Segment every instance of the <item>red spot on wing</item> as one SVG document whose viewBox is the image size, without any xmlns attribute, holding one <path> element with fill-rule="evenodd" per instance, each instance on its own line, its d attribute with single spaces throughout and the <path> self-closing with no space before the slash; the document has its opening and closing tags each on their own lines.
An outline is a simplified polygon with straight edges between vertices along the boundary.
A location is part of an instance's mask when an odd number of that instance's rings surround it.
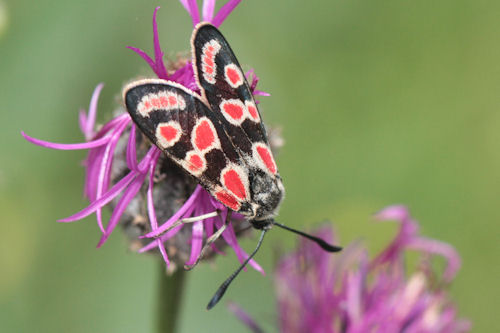
<svg viewBox="0 0 500 333">
<path fill-rule="evenodd" d="M 242 118 L 243 114 L 243 108 L 241 105 L 229 102 L 225 102 L 222 107 L 224 112 L 232 118 L 236 120 L 238 120 Z"/>
<path fill-rule="evenodd" d="M 159 98 L 155 97 L 156 98 L 152 98 L 151 101 L 152 106 L 156 108 L 160 108 L 161 106 Z"/>
<path fill-rule="evenodd" d="M 176 139 L 179 131 L 178 129 L 171 125 L 160 126 L 160 132 L 163 137 L 164 138 L 169 142 L 171 142 Z"/>
<path fill-rule="evenodd" d="M 209 56 L 208 54 L 203 58 L 203 62 L 208 66 L 212 67 L 214 65 L 214 61 L 213 61 L 211 53 Z"/>
<path fill-rule="evenodd" d="M 240 174 L 235 170 L 234 169 L 230 169 L 227 171 L 222 175 L 223 179 L 223 183 L 226 187 L 228 189 L 238 197 L 241 199 L 245 199 L 247 195 L 246 194 L 246 190 L 241 178 Z"/>
<path fill-rule="evenodd" d="M 207 66 L 205 66 L 204 69 L 206 73 L 210 75 L 211 74 L 213 73 L 213 67 Z"/>
<path fill-rule="evenodd" d="M 202 63 L 201 68 L 203 75 L 204 80 L 211 84 L 215 84 L 216 68 L 215 58 L 220 48 L 220 44 L 214 38 L 208 42 L 204 44 L 202 51 L 201 60 Z"/>
<path fill-rule="evenodd" d="M 268 169 L 271 173 L 276 174 L 277 170 L 277 168 L 272 155 L 268 148 L 264 146 L 258 146 L 256 149 L 260 157 Z"/>
<path fill-rule="evenodd" d="M 225 70 L 226 70 L 226 75 L 228 79 L 232 85 L 237 86 L 241 84 L 242 82 L 242 78 L 240 73 L 236 66 L 233 67 L 227 66 Z"/>
<path fill-rule="evenodd" d="M 251 117 L 255 120 L 259 120 L 259 115 L 257 109 L 253 103 L 248 103 L 247 105 L 247 109 Z"/>
<path fill-rule="evenodd" d="M 160 96 L 159 101 L 160 99 L 160 104 L 162 108 L 168 108 L 169 102 L 167 96 Z"/>
<path fill-rule="evenodd" d="M 201 170 L 204 166 L 204 162 L 202 158 L 197 154 L 193 154 L 188 158 L 189 164 L 189 166 L 188 166 L 191 171 L 196 171 Z"/>
<path fill-rule="evenodd" d="M 209 121 L 206 119 L 200 122 L 195 129 L 194 137 L 195 136 L 194 142 L 198 150 L 202 151 L 210 147 L 214 143 L 216 135 L 213 130 Z"/>
<path fill-rule="evenodd" d="M 173 95 L 169 95 L 168 98 L 168 104 L 170 104 L 170 106 L 176 106 L 177 104 L 177 98 Z"/>
<path fill-rule="evenodd" d="M 215 193 L 216 199 L 231 209 L 235 211 L 239 211 L 240 205 L 238 201 L 235 197 L 223 190 L 221 190 Z"/>
<path fill-rule="evenodd" d="M 167 110 L 179 109 L 183 110 L 186 107 L 184 98 L 175 93 L 171 92 L 161 92 L 157 94 L 153 94 L 153 93 L 143 97 L 141 102 L 138 107 L 137 111 L 146 117 L 149 117 L 149 113 L 155 110 Z"/>
</svg>

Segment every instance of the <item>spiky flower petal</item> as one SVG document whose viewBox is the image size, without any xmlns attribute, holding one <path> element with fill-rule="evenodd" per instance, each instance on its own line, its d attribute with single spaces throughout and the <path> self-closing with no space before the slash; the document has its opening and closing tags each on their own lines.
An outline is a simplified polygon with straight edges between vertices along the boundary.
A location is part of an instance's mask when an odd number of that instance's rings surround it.
<svg viewBox="0 0 500 333">
<path fill-rule="evenodd" d="M 394 220 L 399 223 L 399 232 L 380 254 L 370 260 L 365 247 L 359 242 L 355 242 L 346 247 L 340 255 L 333 256 L 319 248 L 316 244 L 303 240 L 294 252 L 282 258 L 277 265 L 275 281 L 278 303 L 278 319 L 280 331 L 289 333 L 300 332 L 362 333 L 369 332 L 397 333 L 402 332 L 451 333 L 468 332 L 471 327 L 470 322 L 458 317 L 455 305 L 451 301 L 445 289 L 455 276 L 460 266 L 460 258 L 455 249 L 449 244 L 420 236 L 418 232 L 419 224 L 411 218 L 405 206 L 389 206 L 375 215 L 378 221 Z M 240 308 L 233 304 L 230 309 L 246 325 L 254 332 L 262 332 L 254 320 Z M 420 256 L 420 263 L 413 269 L 406 269 L 405 256 L 409 250 L 415 250 Z M 435 256 L 442 256 L 446 261 L 446 269 L 442 275 L 436 273 L 431 261 Z M 316 233 L 327 241 L 335 243 L 334 234 L 330 227 L 324 227 Z"/>
<path fill-rule="evenodd" d="M 170 264 L 169 256 L 173 256 L 189 266 L 198 261 L 204 241 L 221 228 L 229 210 L 211 197 L 209 193 L 179 170 L 171 161 L 164 157 L 156 146 L 151 146 L 137 130 L 128 113 L 122 111 L 114 118 L 99 128 L 95 125 L 98 99 L 103 86 L 99 83 L 92 96 L 88 112 L 81 111 L 79 115 L 79 126 L 87 142 L 74 144 L 53 143 L 33 138 L 22 132 L 23 136 L 31 143 L 48 148 L 64 150 L 89 149 L 84 165 L 86 169 L 84 195 L 91 202 L 87 207 L 72 216 L 59 220 L 61 222 L 71 222 L 82 219 L 95 213 L 102 236 L 97 247 L 102 246 L 119 223 L 134 225 L 137 231 L 131 232 L 142 246 L 138 252 L 145 252 L 158 249 L 166 263 Z M 168 71 L 163 59 L 164 54 L 160 45 L 156 18 L 159 7 L 153 13 L 153 35 L 154 55 L 153 59 L 140 48 L 128 47 L 144 59 L 159 78 L 176 82 L 192 90 L 198 91 L 191 60 L 187 59 L 171 71 Z M 232 248 L 242 263 L 248 256 L 238 244 L 236 234 L 250 227 L 237 213 L 231 218 L 239 223 L 230 223 L 222 235 L 223 241 Z M 215 0 L 205 0 L 203 4 L 202 18 L 218 27 L 241 1 L 230 0 L 215 14 Z M 196 0 L 180 0 L 190 15 L 194 26 L 201 20 Z M 188 225 L 181 224 L 172 228 L 178 220 L 214 213 L 219 212 L 219 216 L 211 216 Z M 259 78 L 252 71 L 247 73 L 247 78 L 252 78 L 250 85 L 254 95 L 268 96 L 268 94 L 255 89 Z M 111 206 L 113 210 L 107 225 L 103 224 L 102 211 L 105 206 Z M 213 252 L 223 253 L 216 247 L 222 245 L 220 241 L 212 245 Z M 262 268 L 253 260 L 249 263 L 257 270 L 263 272 Z M 149 220 L 149 225 L 145 224 L 143 220 Z M 171 199 L 165 203 L 165 198 Z"/>
</svg>

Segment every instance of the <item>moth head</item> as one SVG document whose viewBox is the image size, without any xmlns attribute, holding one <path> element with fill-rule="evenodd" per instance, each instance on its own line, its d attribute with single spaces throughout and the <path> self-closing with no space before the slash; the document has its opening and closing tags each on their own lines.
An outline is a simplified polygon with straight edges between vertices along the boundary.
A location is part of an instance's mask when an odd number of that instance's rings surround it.
<svg viewBox="0 0 500 333">
<path fill-rule="evenodd" d="M 251 224 L 253 228 L 260 230 L 267 230 L 271 229 L 274 223 L 274 219 L 272 218 L 266 218 L 268 219 L 258 220 L 251 220 L 249 221 Z"/>
<path fill-rule="evenodd" d="M 280 176 L 272 175 L 260 170 L 256 170 L 252 172 L 249 180 L 250 184 L 250 190 L 252 202 L 252 208 L 254 215 L 253 219 L 260 221 L 273 218 L 277 214 L 279 206 L 284 196 L 284 189 Z"/>
</svg>

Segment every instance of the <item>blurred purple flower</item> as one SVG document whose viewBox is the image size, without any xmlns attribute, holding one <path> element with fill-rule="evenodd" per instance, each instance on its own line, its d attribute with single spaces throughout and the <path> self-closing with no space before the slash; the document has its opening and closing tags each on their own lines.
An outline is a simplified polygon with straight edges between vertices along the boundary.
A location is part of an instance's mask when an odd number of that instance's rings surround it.
<svg viewBox="0 0 500 333">
<path fill-rule="evenodd" d="M 101 127 L 96 127 L 97 102 L 104 84 L 98 84 L 92 96 L 88 114 L 81 110 L 79 117 L 80 128 L 85 137 L 86 143 L 70 144 L 51 143 L 33 138 L 22 132 L 23 136 L 31 143 L 48 148 L 63 150 L 90 149 L 84 164 L 86 172 L 84 196 L 89 199 L 91 205 L 71 216 L 58 221 L 63 222 L 72 222 L 96 213 L 98 225 L 102 232 L 98 247 L 104 243 L 118 224 L 135 204 L 141 192 L 141 188 L 146 187 L 146 203 L 149 226 L 144 228 L 147 233 L 139 238 L 150 240 L 138 252 L 145 252 L 158 248 L 168 266 L 170 262 L 169 256 L 178 252 L 177 248 L 170 246 L 170 242 L 179 243 L 173 236 L 184 234 L 181 240 L 182 246 L 190 246 L 190 253 L 185 265 L 190 266 L 197 262 L 205 239 L 211 236 L 222 227 L 229 210 L 209 195 L 200 185 L 195 185 L 188 176 L 181 179 L 195 187 L 191 194 L 185 201 L 177 210 L 166 214 L 163 210 L 161 215 L 171 216 L 159 225 L 157 213 L 162 207 L 156 203 L 161 201 L 161 179 L 157 179 L 164 169 L 171 169 L 170 162 L 155 145 L 144 148 L 143 136 L 136 134 L 136 128 L 127 112 L 121 113 Z M 129 47 L 146 61 L 159 78 L 173 81 L 199 92 L 190 59 L 184 59 L 172 65 L 172 70 L 168 70 L 163 61 L 163 52 L 160 46 L 156 20 L 158 6 L 153 13 L 154 59 L 138 48 Z M 215 0 L 204 0 L 202 18 L 218 27 L 242 0 L 229 0 L 214 16 Z M 222 238 L 235 252 L 241 263 L 249 257 L 237 243 L 236 233 L 245 228 L 240 225 L 235 227 L 230 223 L 222 234 Z M 179 0 L 190 15 L 194 26 L 201 20 L 196 0 Z M 251 70 L 246 75 L 249 80 L 254 95 L 269 95 L 255 89 L 259 78 Z M 110 204 L 114 208 L 106 227 L 102 220 L 102 208 Z M 180 220 L 207 214 L 207 218 L 189 225 L 176 223 Z M 262 268 L 253 260 L 249 263 L 257 270 L 263 273 Z M 221 253 L 213 243 L 211 249 L 217 253 Z M 221 216 L 214 216 L 213 211 L 219 211 Z M 185 230 L 188 226 L 192 229 L 186 235 Z M 235 219 L 242 218 L 237 214 L 232 214 Z M 167 192 L 175 189 L 167 188 Z"/>
<path fill-rule="evenodd" d="M 452 246 L 443 242 L 422 237 L 418 233 L 418 223 L 410 217 L 407 208 L 403 206 L 390 206 L 375 215 L 378 221 L 395 220 L 400 223 L 400 230 L 391 243 L 377 256 L 373 260 L 368 259 L 367 250 L 358 242 L 351 244 L 338 256 L 332 256 L 310 242 L 302 241 L 297 250 L 281 259 L 277 266 L 275 282 L 278 302 L 278 320 L 281 332 L 327 332 L 362 333 L 367 332 L 404 333 L 465 332 L 470 331 L 471 325 L 469 321 L 458 318 L 455 306 L 450 300 L 445 288 L 453 279 L 460 266 L 460 258 Z M 253 319 L 240 308 L 232 303 L 230 310 L 254 332 L 262 332 Z M 420 255 L 420 264 L 412 271 L 407 271 L 404 258 L 408 249 L 416 250 Z M 442 256 L 447 261 L 447 267 L 441 277 L 434 272 L 430 259 L 436 254 Z M 330 242 L 335 242 L 332 230 L 326 227 L 318 231 L 318 235 Z"/>
</svg>

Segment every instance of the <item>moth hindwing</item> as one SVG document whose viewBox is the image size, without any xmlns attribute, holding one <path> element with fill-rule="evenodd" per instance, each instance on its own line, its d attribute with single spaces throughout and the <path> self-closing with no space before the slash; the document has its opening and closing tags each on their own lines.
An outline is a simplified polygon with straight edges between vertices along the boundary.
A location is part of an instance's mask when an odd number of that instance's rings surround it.
<svg viewBox="0 0 500 333">
<path fill-rule="evenodd" d="M 244 215 L 251 219 L 262 220 L 273 216 L 283 196 L 283 187 L 267 138 L 258 109 L 240 66 L 227 42 L 219 31 L 213 26 L 207 23 L 201 23 L 195 28 L 192 38 L 193 66 L 202 97 L 178 83 L 164 80 L 145 80 L 134 82 L 124 89 L 124 98 L 127 109 L 138 128 L 171 159 L 193 176 L 210 194 L 227 207 Z"/>
</svg>

